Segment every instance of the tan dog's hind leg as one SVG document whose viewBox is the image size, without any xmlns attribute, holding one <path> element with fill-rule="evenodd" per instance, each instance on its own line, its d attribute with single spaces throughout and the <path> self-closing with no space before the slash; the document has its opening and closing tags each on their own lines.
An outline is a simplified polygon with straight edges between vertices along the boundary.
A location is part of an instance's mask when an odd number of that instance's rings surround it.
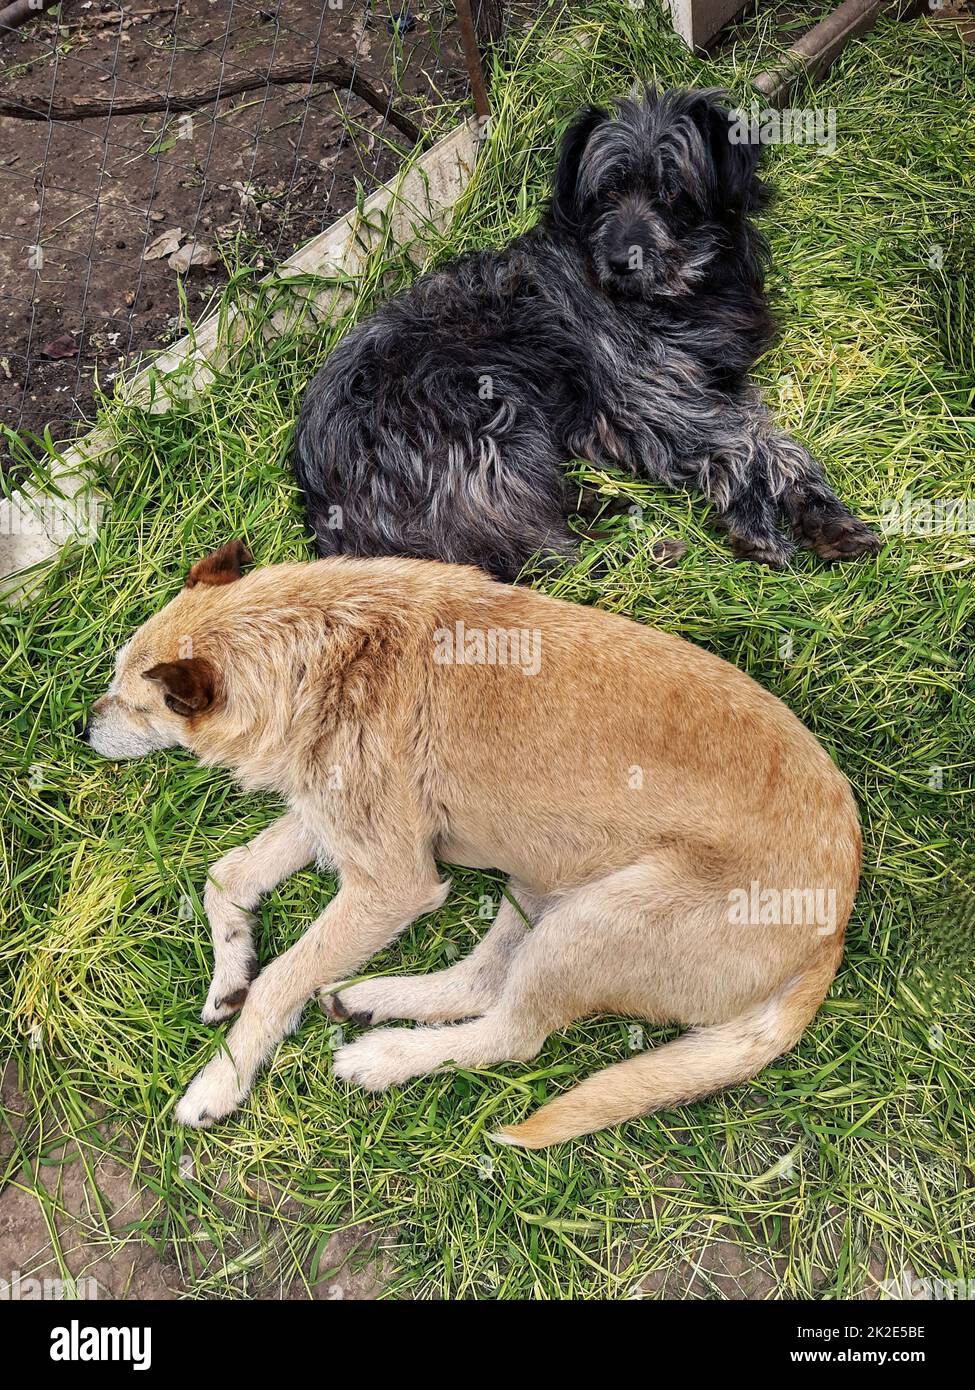
<svg viewBox="0 0 975 1390">
<path fill-rule="evenodd" d="M 338 995 L 323 995 L 322 1006 L 335 1021 L 351 1020 L 363 1026 L 400 1018 L 429 1023 L 460 1020 L 484 1014 L 499 998 L 515 955 L 529 934 L 522 913 L 534 921 L 542 911 L 543 903 L 520 890 L 513 892 L 521 913 L 505 898 L 500 904 L 494 924 L 468 957 L 448 968 L 429 975 L 378 978 L 342 988 Z"/>
<path fill-rule="evenodd" d="M 587 1014 L 612 1011 L 654 1020 L 673 1017 L 688 941 L 703 933 L 714 941 L 713 977 L 705 991 L 685 997 L 676 1016 L 697 1017 L 727 1010 L 726 1021 L 703 1027 L 599 1074 L 500 1137 L 505 1141 L 537 1147 L 692 1099 L 751 1076 L 795 1042 L 818 1007 L 835 970 L 839 947 L 815 936 L 783 948 L 810 956 L 781 988 L 755 998 L 769 967 L 750 951 L 747 937 L 720 942 L 724 907 L 709 898 L 706 884 L 675 886 L 668 864 L 642 863 L 565 896 L 545 914 L 516 951 L 499 998 L 481 1018 L 452 1026 L 378 1030 L 336 1051 L 334 1058 L 335 1075 L 377 1091 L 452 1063 L 469 1068 L 534 1057 L 550 1033 Z M 704 914 L 686 936 L 688 918 Z"/>
<path fill-rule="evenodd" d="M 584 954 L 592 936 L 591 922 L 580 923 L 578 906 L 574 896 L 544 914 L 537 927 L 528 931 L 518 917 L 522 930 L 521 940 L 510 962 L 499 994 L 480 1018 L 453 1026 L 410 1029 L 381 1029 L 337 1050 L 334 1056 L 335 1075 L 371 1090 L 380 1090 L 434 1070 L 451 1062 L 462 1067 L 480 1067 L 511 1060 L 526 1060 L 537 1053 L 550 1033 L 594 1008 L 586 978 L 573 968 L 577 949 Z M 453 973 L 453 969 L 428 978 L 427 985 L 435 988 L 437 980 Z M 502 923 L 500 919 L 479 950 L 486 948 Z"/>
<path fill-rule="evenodd" d="M 202 1015 L 203 1023 L 216 1024 L 226 1019 L 242 1006 L 252 980 L 258 972 L 257 958 L 253 947 L 251 910 L 257 906 L 261 897 L 314 859 L 319 847 L 294 813 L 287 813 L 274 822 L 250 842 L 229 852 L 211 868 L 204 892 L 204 905 L 212 932 L 214 953 L 214 973 Z"/>
<path fill-rule="evenodd" d="M 414 876 L 394 861 L 388 863 L 389 881 L 377 882 L 355 873 L 345 876 L 338 894 L 294 946 L 270 963 L 254 981 L 238 1018 L 227 1036 L 225 1050 L 215 1057 L 196 1076 L 176 1108 L 177 1121 L 193 1127 L 207 1126 L 232 1112 L 248 1093 L 260 1066 L 298 1022 L 305 1003 L 325 982 L 345 978 L 419 916 L 442 905 L 450 885 L 439 881 L 433 860 L 427 865 L 414 867 Z"/>
<path fill-rule="evenodd" d="M 337 1050 L 334 1055 L 334 1075 L 370 1090 L 381 1090 L 435 1070 L 449 1063 L 468 1068 L 482 1067 L 505 1061 L 526 1061 L 540 1050 L 551 1029 L 527 1012 L 517 1009 L 504 998 L 481 1018 L 441 1028 L 381 1029 Z"/>
</svg>

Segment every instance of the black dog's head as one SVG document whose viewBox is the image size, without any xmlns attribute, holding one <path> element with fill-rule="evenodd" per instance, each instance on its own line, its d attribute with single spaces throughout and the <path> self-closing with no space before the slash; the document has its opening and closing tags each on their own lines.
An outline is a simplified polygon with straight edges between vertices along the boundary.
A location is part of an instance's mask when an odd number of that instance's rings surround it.
<svg viewBox="0 0 975 1390">
<path fill-rule="evenodd" d="M 576 117 L 563 138 L 549 215 L 561 232 L 573 234 L 585 245 L 600 285 L 608 293 L 630 297 L 675 296 L 692 291 L 706 281 L 722 258 L 738 258 L 749 277 L 757 274 L 758 243 L 746 215 L 764 203 L 767 193 L 757 174 L 760 149 L 755 143 L 737 142 L 735 120 L 716 91 L 672 91 L 660 94 L 648 88 L 641 100 L 629 99 L 618 101 L 614 115 L 599 107 L 587 107 Z"/>
</svg>

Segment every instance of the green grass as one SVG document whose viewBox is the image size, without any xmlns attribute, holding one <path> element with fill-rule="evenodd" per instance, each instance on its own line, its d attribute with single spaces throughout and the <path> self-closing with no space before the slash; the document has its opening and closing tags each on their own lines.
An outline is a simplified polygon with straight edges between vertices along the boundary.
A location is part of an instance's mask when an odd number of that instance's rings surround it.
<svg viewBox="0 0 975 1390">
<path fill-rule="evenodd" d="M 539 1154 L 492 1148 L 484 1134 L 628 1051 L 627 1021 L 599 1018 L 551 1039 L 535 1063 L 426 1078 L 377 1099 L 331 1081 L 332 1027 L 315 1008 L 280 1050 L 241 1113 L 210 1133 L 182 1133 L 171 1121 L 179 1091 L 216 1044 L 198 1018 L 211 963 L 201 895 L 208 863 L 265 825 L 279 810 L 177 754 L 114 767 L 72 741 L 71 722 L 104 687 L 117 645 L 178 588 L 191 561 L 232 536 L 245 535 L 262 563 L 298 558 L 308 552 L 287 455 L 300 390 L 351 319 L 336 322 L 310 351 L 292 336 L 262 345 L 253 313 L 249 343 L 203 399 L 161 416 L 108 402 L 102 413 L 118 444 L 110 512 L 94 544 L 68 549 L 28 608 L 2 613 L 4 867 L 7 875 L 0 942 L 0 1047 L 15 1060 L 28 1114 L 2 1178 L 32 1192 L 65 1158 L 68 1135 L 89 1169 L 89 1239 L 103 1253 L 148 1238 L 195 1295 L 310 1286 L 328 1271 L 327 1238 L 353 1225 L 387 1233 L 391 1296 L 629 1298 L 634 1292 L 805 1298 L 856 1295 L 898 1275 L 973 1277 L 971 1100 L 975 1062 L 970 968 L 975 892 L 972 722 L 975 550 L 972 535 L 894 536 L 877 560 L 834 570 L 804 555 L 783 575 L 733 562 L 698 500 L 608 475 L 589 475 L 644 509 L 636 531 L 622 521 L 550 590 L 676 632 L 741 665 L 786 702 L 817 734 L 852 781 L 864 821 L 865 867 L 842 972 L 797 1050 L 731 1093 Z M 851 48 L 808 102 L 837 108 L 837 150 L 772 149 L 767 166 L 780 198 L 767 218 L 783 337 L 759 369 L 782 421 L 824 459 L 841 497 L 876 523 L 887 499 L 973 496 L 972 218 L 975 205 L 975 56 L 946 24 L 884 25 Z M 665 84 L 722 82 L 747 97 L 747 42 L 713 63 L 691 58 L 647 9 L 594 0 L 558 27 L 528 39 L 494 81 L 497 116 L 490 147 L 448 233 L 430 243 L 431 260 L 477 244 L 501 244 L 532 222 L 543 194 L 553 131 L 583 99 L 625 91 L 637 74 Z M 478 939 L 481 895 L 499 896 L 498 878 L 459 870 L 450 902 L 376 961 L 376 969 L 435 971 Z M 264 961 L 295 940 L 332 890 L 317 874 L 303 872 L 264 903 L 258 937 Z M 105 1155 L 119 1159 L 148 1191 L 137 1218 L 113 1231 L 95 1185 Z M 408 278 L 406 265 L 377 257 L 358 290 L 351 318 Z M 675 569 L 656 568 L 649 548 L 661 536 L 685 537 L 690 553 Z"/>
</svg>

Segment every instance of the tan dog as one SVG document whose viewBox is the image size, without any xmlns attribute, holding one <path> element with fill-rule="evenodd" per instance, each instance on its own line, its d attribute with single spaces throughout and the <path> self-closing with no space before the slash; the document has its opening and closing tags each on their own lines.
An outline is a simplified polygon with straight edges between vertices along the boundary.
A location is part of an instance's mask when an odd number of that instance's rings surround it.
<svg viewBox="0 0 975 1390">
<path fill-rule="evenodd" d="M 216 970 L 202 1017 L 216 1023 L 243 1006 L 221 1052 L 195 1078 L 176 1110 L 183 1124 L 204 1126 L 230 1113 L 246 1096 L 261 1064 L 289 1031 L 316 990 L 333 1016 L 368 1023 L 400 1018 L 455 1026 L 379 1030 L 336 1051 L 335 1074 L 376 1090 L 444 1066 L 478 1067 L 535 1056 L 550 1033 L 585 1015 L 608 1012 L 694 1026 L 678 1039 L 600 1072 L 499 1137 L 535 1148 L 684 1102 L 750 1077 L 796 1042 L 820 1005 L 837 968 L 861 863 L 858 818 L 847 783 L 817 742 L 784 705 L 736 669 L 685 641 L 620 618 L 493 582 L 475 571 L 415 560 L 326 560 L 240 572 L 249 555 L 238 541 L 193 566 L 183 591 L 123 647 L 109 692 L 93 706 L 89 742 L 106 757 L 131 757 L 176 744 L 233 771 L 244 787 L 277 792 L 290 810 L 249 844 L 218 861 L 205 892 Z M 446 900 L 436 861 L 503 870 L 511 879 L 494 924 L 468 959 L 431 976 L 380 978 L 333 990 L 414 920 Z M 341 888 L 298 943 L 256 975 L 249 914 L 262 894 L 314 859 L 335 865 Z"/>
</svg>

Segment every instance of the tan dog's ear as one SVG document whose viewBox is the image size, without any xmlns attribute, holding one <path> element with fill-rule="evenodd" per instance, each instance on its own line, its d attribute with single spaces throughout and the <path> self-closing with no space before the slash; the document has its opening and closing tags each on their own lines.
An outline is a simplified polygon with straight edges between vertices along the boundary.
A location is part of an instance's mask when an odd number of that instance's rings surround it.
<svg viewBox="0 0 975 1390">
<path fill-rule="evenodd" d="M 243 566 L 253 563 L 253 557 L 246 545 L 241 540 L 234 540 L 223 546 L 192 566 L 185 582 L 187 587 L 194 587 L 198 584 L 214 586 L 230 583 L 240 578 Z"/>
<path fill-rule="evenodd" d="M 204 659 L 193 657 L 157 664 L 142 673 L 144 679 L 160 684 L 164 690 L 165 703 L 173 712 L 186 717 L 205 710 L 214 702 L 215 680 L 213 670 Z"/>
</svg>

